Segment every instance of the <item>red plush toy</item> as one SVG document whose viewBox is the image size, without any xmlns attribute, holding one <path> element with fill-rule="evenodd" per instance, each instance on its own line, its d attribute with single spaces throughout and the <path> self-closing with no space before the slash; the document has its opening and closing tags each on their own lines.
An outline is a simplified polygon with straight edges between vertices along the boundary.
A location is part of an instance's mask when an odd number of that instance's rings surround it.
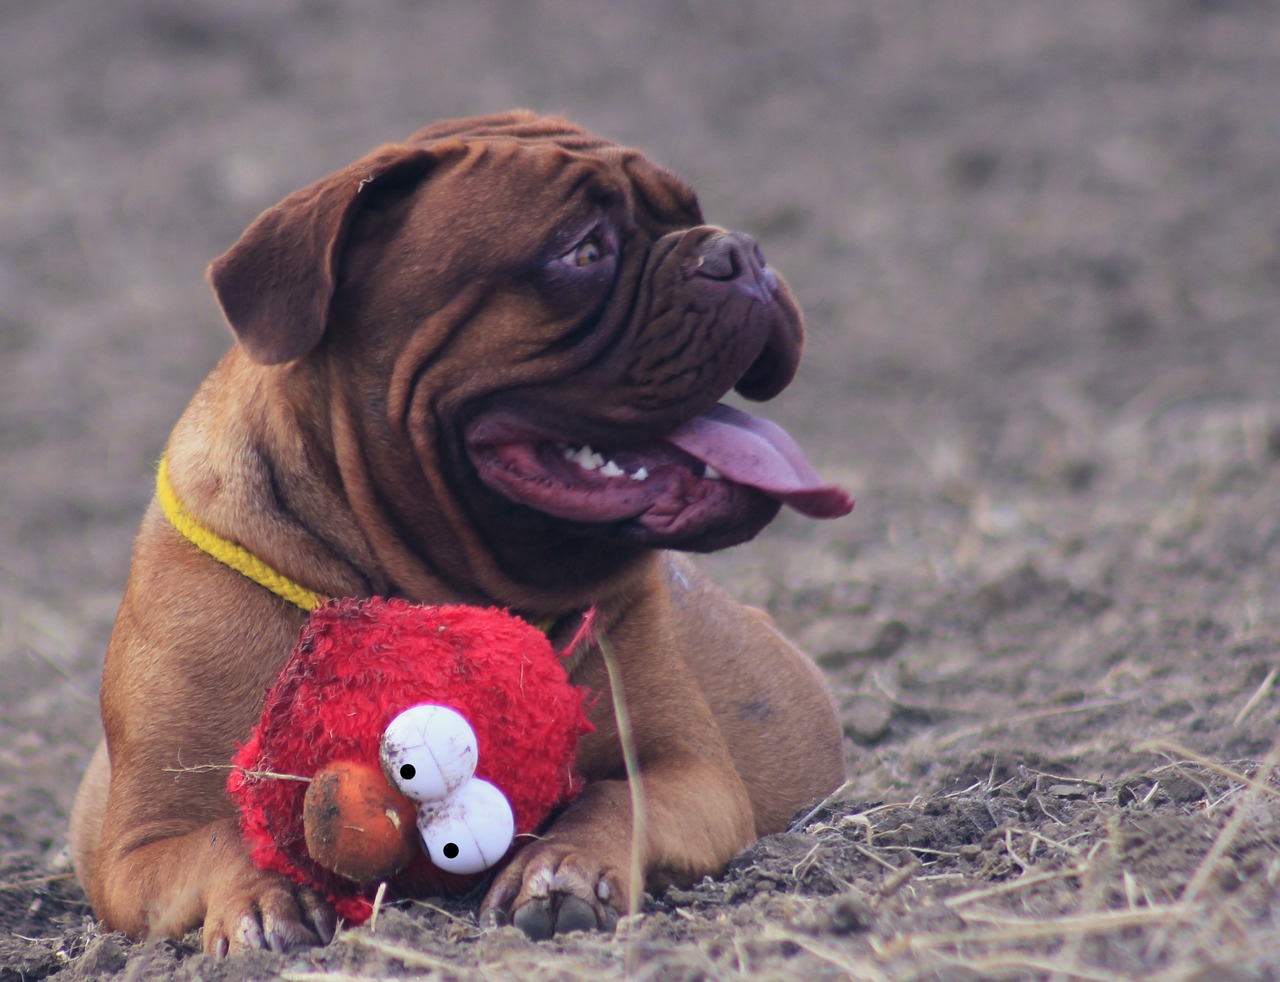
<svg viewBox="0 0 1280 982">
<path fill-rule="evenodd" d="M 240 808 L 243 834 L 255 862 L 326 894 L 342 917 L 360 924 L 371 914 L 374 890 L 384 880 L 397 895 L 429 895 L 465 891 L 576 793 L 581 783 L 573 769 L 578 738 L 591 729 L 584 712 L 584 691 L 570 684 L 560 659 L 542 632 L 504 611 L 464 606 L 429 607 L 377 599 L 333 601 L 313 611 L 286 665 L 268 693 L 260 721 L 234 758 L 227 789 Z"/>
</svg>

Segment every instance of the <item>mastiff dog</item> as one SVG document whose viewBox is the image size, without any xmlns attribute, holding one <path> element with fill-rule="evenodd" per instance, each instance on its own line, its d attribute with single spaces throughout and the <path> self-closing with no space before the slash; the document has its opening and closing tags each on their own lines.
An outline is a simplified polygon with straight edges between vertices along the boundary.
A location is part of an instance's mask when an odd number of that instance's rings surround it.
<svg viewBox="0 0 1280 982">
<path fill-rule="evenodd" d="M 540 626 L 566 648 L 593 609 L 593 633 L 566 655 L 571 680 L 597 694 L 576 762 L 586 788 L 492 879 L 479 912 L 485 923 L 514 923 L 532 937 L 615 925 L 632 895 L 634 867 L 650 889 L 703 878 L 842 783 L 842 730 L 819 672 L 759 611 L 740 605 L 703 577 L 681 553 L 723 549 L 754 537 L 785 504 L 812 518 L 837 518 L 853 508 L 847 493 L 822 481 L 785 430 L 720 401 L 730 392 L 768 401 L 792 381 L 803 344 L 802 315 L 751 236 L 706 224 L 691 188 L 638 152 L 597 137 L 564 119 L 520 111 L 435 124 L 402 143 L 388 144 L 267 209 L 210 269 L 210 280 L 236 342 L 200 387 L 167 441 L 157 496 L 141 521 L 127 586 L 105 659 L 100 701 L 105 734 L 76 798 L 70 839 L 77 873 L 105 926 L 138 937 L 175 937 L 202 926 L 205 951 L 281 950 L 331 939 L 336 918 L 324 898 L 250 862 L 225 785 L 230 758 L 249 733 L 306 617 L 307 597 L 399 597 L 418 602 L 499 605 Z M 629 714 L 643 814 L 633 860 L 632 792 L 612 702 L 609 670 L 596 639 L 606 640 Z"/>
</svg>

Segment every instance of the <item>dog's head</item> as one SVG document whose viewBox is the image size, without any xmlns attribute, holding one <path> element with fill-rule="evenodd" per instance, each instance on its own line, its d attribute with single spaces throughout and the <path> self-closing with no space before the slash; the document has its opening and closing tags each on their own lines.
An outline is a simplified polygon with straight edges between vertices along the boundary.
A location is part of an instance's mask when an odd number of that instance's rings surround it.
<svg viewBox="0 0 1280 982">
<path fill-rule="evenodd" d="M 575 555 L 583 573 L 651 546 L 710 551 L 750 539 L 787 503 L 814 517 L 836 517 L 853 507 L 845 492 L 822 483 L 789 437 L 777 427 L 718 403 L 731 389 L 758 401 L 776 396 L 794 377 L 804 337 L 800 314 L 783 280 L 767 265 L 753 238 L 705 224 L 692 190 L 637 152 L 600 139 L 563 120 L 521 112 L 434 125 L 403 144 L 386 146 L 269 209 L 211 269 L 211 280 L 235 335 L 250 359 L 290 370 L 323 371 L 380 501 L 404 535 L 428 542 L 440 529 L 424 512 L 446 510 L 475 530 L 493 555 L 545 554 L 549 546 Z"/>
</svg>

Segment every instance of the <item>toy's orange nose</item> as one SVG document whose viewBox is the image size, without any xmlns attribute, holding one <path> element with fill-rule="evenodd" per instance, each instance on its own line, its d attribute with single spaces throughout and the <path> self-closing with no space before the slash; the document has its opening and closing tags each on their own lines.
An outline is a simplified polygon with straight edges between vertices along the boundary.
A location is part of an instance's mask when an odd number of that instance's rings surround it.
<svg viewBox="0 0 1280 982">
<path fill-rule="evenodd" d="M 388 879 L 409 863 L 418 851 L 415 805 L 389 785 L 380 768 L 355 762 L 333 762 L 313 776 L 304 799 L 303 814 L 305 842 L 311 858 L 329 870 L 360 883 L 368 883 Z"/>
</svg>

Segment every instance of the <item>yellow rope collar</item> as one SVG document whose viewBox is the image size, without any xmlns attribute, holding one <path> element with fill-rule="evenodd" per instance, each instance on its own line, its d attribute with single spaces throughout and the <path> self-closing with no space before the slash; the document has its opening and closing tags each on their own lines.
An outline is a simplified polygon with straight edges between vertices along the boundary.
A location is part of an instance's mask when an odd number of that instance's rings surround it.
<svg viewBox="0 0 1280 982">
<path fill-rule="evenodd" d="M 332 599 L 313 591 L 285 577 L 245 548 L 220 536 L 200 523 L 181 503 L 168 479 L 166 458 L 162 457 L 158 466 L 156 495 L 166 518 L 179 533 L 203 552 L 304 611 L 309 612 Z M 544 633 L 549 633 L 557 621 L 554 617 L 539 621 L 530 621 Z"/>
<path fill-rule="evenodd" d="M 161 457 L 157 474 L 157 498 L 166 517 L 176 530 L 194 545 L 215 559 L 308 613 L 330 599 L 308 589 L 282 575 L 242 546 L 220 536 L 203 525 L 187 511 L 178 498 L 168 478 L 166 458 Z"/>
</svg>

